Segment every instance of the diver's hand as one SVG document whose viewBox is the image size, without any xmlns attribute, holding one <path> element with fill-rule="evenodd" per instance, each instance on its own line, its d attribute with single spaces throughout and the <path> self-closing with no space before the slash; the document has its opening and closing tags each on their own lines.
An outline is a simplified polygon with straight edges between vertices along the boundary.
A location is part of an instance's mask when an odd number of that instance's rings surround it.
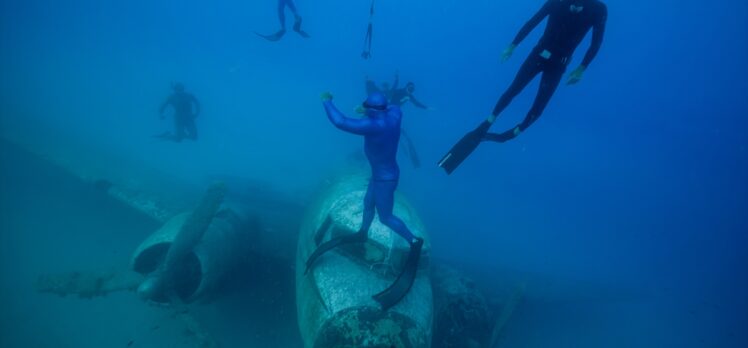
<svg viewBox="0 0 748 348">
<path fill-rule="evenodd" d="M 365 114 L 366 110 L 364 106 L 362 105 L 358 105 L 354 108 L 354 112 L 358 114 Z"/>
<path fill-rule="evenodd" d="M 508 61 L 511 57 L 515 48 L 516 48 L 516 45 L 512 44 L 510 44 L 502 53 L 501 57 L 501 61 L 502 63 Z"/>
<path fill-rule="evenodd" d="M 333 99 L 333 95 L 329 92 L 323 92 L 320 97 L 323 102 L 330 101 Z"/>
<path fill-rule="evenodd" d="M 486 120 L 488 122 L 491 124 L 494 123 L 497 117 L 497 116 L 492 114 L 488 116 Z"/>
<path fill-rule="evenodd" d="M 571 72 L 567 81 L 567 85 L 572 85 L 576 84 L 581 81 L 581 80 L 586 69 L 586 67 L 582 65 L 581 65 Z"/>
</svg>

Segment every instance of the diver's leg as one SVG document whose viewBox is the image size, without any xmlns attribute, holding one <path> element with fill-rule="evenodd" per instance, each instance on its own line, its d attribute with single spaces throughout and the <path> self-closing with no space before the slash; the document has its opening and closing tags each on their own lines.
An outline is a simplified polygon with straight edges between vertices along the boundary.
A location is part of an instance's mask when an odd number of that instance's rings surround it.
<svg viewBox="0 0 748 348">
<path fill-rule="evenodd" d="M 553 67 L 544 71 L 542 75 L 538 92 L 531 108 L 523 121 L 513 128 L 502 133 L 496 134 L 490 133 L 486 135 L 485 140 L 500 142 L 504 142 L 513 139 L 526 129 L 539 118 L 559 85 L 565 71 L 564 67 Z"/>
<path fill-rule="evenodd" d="M 285 31 L 285 8 L 287 4 L 287 0 L 279 0 L 278 3 L 277 9 L 277 13 L 279 20 L 281 29 Z"/>
<path fill-rule="evenodd" d="M 177 115 L 174 116 L 175 124 L 175 128 L 174 141 L 177 142 L 181 142 L 185 135 L 185 129 L 184 121 L 181 116 Z"/>
<path fill-rule="evenodd" d="M 300 18 L 299 17 L 297 10 L 297 9 L 293 0 L 284 0 L 285 4 L 294 15 L 296 18 Z"/>
<path fill-rule="evenodd" d="M 403 222 L 393 214 L 394 202 L 394 195 L 398 182 L 396 181 L 373 181 L 372 184 L 375 185 L 374 193 L 376 210 L 379 215 L 379 220 L 386 226 L 405 239 L 411 245 L 414 241 L 414 236 Z"/>
<path fill-rule="evenodd" d="M 500 98 L 494 108 L 492 114 L 497 117 L 511 102 L 541 70 L 540 67 L 540 63 L 541 63 L 534 53 L 529 56 L 520 68 L 512 83 Z"/>
<path fill-rule="evenodd" d="M 193 119 L 188 120 L 186 124 L 186 129 L 188 134 L 188 138 L 194 141 L 198 140 L 197 139 L 197 131 L 195 122 L 193 117 Z"/>
<path fill-rule="evenodd" d="M 364 198 L 363 214 L 362 224 L 358 232 L 367 232 L 369 229 L 374 219 L 375 213 L 375 206 L 374 185 L 374 181 L 372 180 L 367 187 L 367 191 Z"/>
<path fill-rule="evenodd" d="M 373 299 L 377 301 L 381 306 L 384 311 L 398 303 L 401 299 L 405 297 L 411 288 L 417 275 L 420 256 L 423 243 L 423 239 L 414 236 L 403 222 L 403 221 L 392 214 L 394 203 L 394 193 L 397 185 L 397 181 L 387 181 L 385 182 L 376 182 L 375 197 L 375 202 L 379 216 L 381 222 L 407 240 L 410 245 L 410 250 L 403 268 L 395 281 L 386 289 L 379 293 L 373 295 Z"/>
<path fill-rule="evenodd" d="M 295 18 L 293 29 L 297 33 L 304 38 L 308 38 L 311 36 L 303 30 L 301 29 L 302 23 L 302 18 L 299 14 L 293 1 L 294 0 L 286 0 L 286 4 L 293 14 Z"/>
<path fill-rule="evenodd" d="M 555 68 L 547 70 L 543 72 L 537 96 L 528 114 L 523 122 L 519 126 L 521 131 L 523 131 L 539 118 L 548 104 L 554 94 L 562 79 L 565 71 L 564 67 L 555 67 Z"/>
<path fill-rule="evenodd" d="M 442 168 L 450 175 L 479 145 L 483 140 L 498 141 L 495 134 L 487 133 L 496 118 L 542 69 L 542 63 L 541 58 L 534 50 L 524 62 L 509 87 L 499 99 L 492 112 L 492 117 L 484 121 L 474 130 L 468 133 L 459 140 L 442 158 L 437 165 Z"/>
</svg>

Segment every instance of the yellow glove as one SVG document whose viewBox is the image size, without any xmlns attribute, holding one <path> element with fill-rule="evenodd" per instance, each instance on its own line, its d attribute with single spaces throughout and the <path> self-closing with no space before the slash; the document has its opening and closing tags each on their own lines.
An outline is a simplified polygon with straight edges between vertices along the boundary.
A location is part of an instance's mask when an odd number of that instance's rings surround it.
<svg viewBox="0 0 748 348">
<path fill-rule="evenodd" d="M 320 97 L 323 102 L 327 101 L 331 101 L 333 99 L 333 95 L 329 92 L 323 92 Z"/>
<path fill-rule="evenodd" d="M 582 65 L 581 65 L 571 72 L 567 81 L 567 85 L 573 85 L 578 83 L 582 79 L 584 72 L 586 68 Z"/>
</svg>

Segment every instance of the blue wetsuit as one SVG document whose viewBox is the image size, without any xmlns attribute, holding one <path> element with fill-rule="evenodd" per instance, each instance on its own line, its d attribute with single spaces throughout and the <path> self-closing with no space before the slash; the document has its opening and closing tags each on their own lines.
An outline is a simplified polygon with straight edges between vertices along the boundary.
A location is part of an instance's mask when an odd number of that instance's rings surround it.
<svg viewBox="0 0 748 348">
<path fill-rule="evenodd" d="M 415 238 L 402 220 L 393 215 L 394 199 L 394 194 L 399 178 L 399 168 L 396 161 L 396 157 L 400 135 L 402 114 L 400 108 L 396 106 L 391 106 L 385 110 L 379 111 L 371 109 L 367 111 L 367 117 L 359 119 L 347 117 L 340 112 L 331 101 L 325 101 L 323 104 L 329 120 L 338 128 L 347 132 L 364 136 L 364 150 L 372 170 L 372 176 L 365 196 L 363 218 L 361 231 L 367 231 L 373 221 L 376 210 L 382 223 L 404 238 L 411 244 Z"/>
</svg>

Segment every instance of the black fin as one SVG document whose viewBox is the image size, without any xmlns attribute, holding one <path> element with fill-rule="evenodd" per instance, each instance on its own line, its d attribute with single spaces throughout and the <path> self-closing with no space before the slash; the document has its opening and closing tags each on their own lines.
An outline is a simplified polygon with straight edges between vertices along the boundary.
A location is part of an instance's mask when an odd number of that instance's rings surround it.
<svg viewBox="0 0 748 348">
<path fill-rule="evenodd" d="M 438 162 L 438 166 L 444 169 L 447 174 L 451 174 L 478 146 L 483 140 L 491 124 L 487 121 L 485 121 L 474 130 L 466 134 L 459 142 L 455 144 L 445 156 Z"/>
<path fill-rule="evenodd" d="M 329 229 L 332 223 L 332 219 L 330 215 L 328 215 L 324 221 L 320 226 L 314 236 L 315 246 L 319 246 L 324 237 Z"/>
<path fill-rule="evenodd" d="M 360 232 L 345 235 L 334 238 L 326 242 L 321 244 L 312 254 L 309 258 L 306 263 L 306 268 L 304 274 L 306 275 L 318 258 L 327 252 L 337 247 L 345 244 L 358 243 L 365 243 L 368 237 L 366 232 L 358 231 Z"/>
<path fill-rule="evenodd" d="M 273 34 L 266 35 L 255 32 L 255 34 L 267 40 L 272 42 L 279 41 L 284 35 L 286 31 L 285 29 L 280 29 L 279 31 Z"/>
<path fill-rule="evenodd" d="M 421 251 L 423 243 L 423 239 L 417 238 L 416 242 L 413 243 L 404 267 L 397 279 L 385 290 L 373 296 L 373 299 L 379 303 L 385 311 L 392 307 L 405 297 L 410 290 L 417 274 Z"/>
</svg>

